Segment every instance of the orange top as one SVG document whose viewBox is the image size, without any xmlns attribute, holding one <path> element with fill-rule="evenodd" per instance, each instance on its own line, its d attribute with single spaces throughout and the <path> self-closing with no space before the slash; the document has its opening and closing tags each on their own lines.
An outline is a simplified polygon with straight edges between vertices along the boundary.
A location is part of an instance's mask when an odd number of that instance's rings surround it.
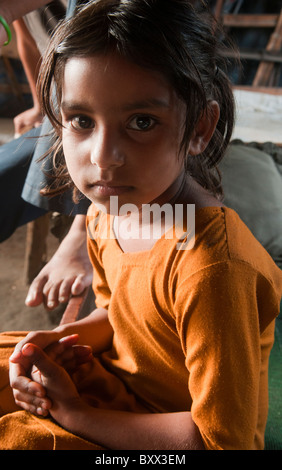
<svg viewBox="0 0 282 470">
<path fill-rule="evenodd" d="M 128 390 L 132 391 L 142 405 L 152 412 L 169 412 L 189 410 L 200 431 L 207 449 L 262 449 L 264 445 L 264 433 L 267 416 L 267 378 L 268 358 L 273 343 L 274 319 L 278 315 L 282 289 L 282 272 L 232 209 L 217 207 L 203 208 L 196 211 L 196 231 L 194 248 L 187 250 L 176 250 L 177 239 L 160 238 L 150 251 L 131 253 L 124 253 L 114 237 L 105 237 L 105 231 L 111 232 L 113 218 L 103 214 L 97 219 L 97 211 L 92 204 L 88 216 L 88 245 L 90 257 L 94 266 L 94 279 L 93 284 L 97 307 L 107 308 L 114 333 L 112 349 L 101 357 L 102 364 L 125 383 Z"/>
</svg>

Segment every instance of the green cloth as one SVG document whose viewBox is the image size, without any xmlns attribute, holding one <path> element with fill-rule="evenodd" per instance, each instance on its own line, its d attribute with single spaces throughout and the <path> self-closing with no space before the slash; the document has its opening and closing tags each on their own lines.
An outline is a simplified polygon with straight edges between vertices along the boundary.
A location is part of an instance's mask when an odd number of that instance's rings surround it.
<svg viewBox="0 0 282 470">
<path fill-rule="evenodd" d="M 238 141 L 234 141 L 229 147 L 226 156 L 220 164 L 220 168 L 222 175 L 222 183 L 225 197 L 224 202 L 227 206 L 235 210 L 255 236 L 269 253 L 277 264 L 282 268 L 282 157 L 275 146 L 270 148 L 265 146 L 263 147 L 273 151 L 271 155 L 251 145 L 245 145 Z"/>
<path fill-rule="evenodd" d="M 280 315 L 276 320 L 275 333 L 275 342 L 270 356 L 269 371 L 269 409 L 265 440 L 265 446 L 266 450 L 282 450 L 282 304 L 281 302 Z"/>
</svg>

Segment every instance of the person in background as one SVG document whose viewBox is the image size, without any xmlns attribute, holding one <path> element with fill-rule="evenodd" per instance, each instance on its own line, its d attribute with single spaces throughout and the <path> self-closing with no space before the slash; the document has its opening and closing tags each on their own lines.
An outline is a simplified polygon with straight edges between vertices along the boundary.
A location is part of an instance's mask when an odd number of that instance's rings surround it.
<svg viewBox="0 0 282 470">
<path fill-rule="evenodd" d="M 52 140 L 48 137 L 41 137 L 49 134 L 52 128 L 45 118 L 43 126 L 37 127 L 42 120 L 42 116 L 35 90 L 38 71 L 42 56 L 50 39 L 50 35 L 60 19 L 73 13 L 77 4 L 82 3 L 75 0 L 62 0 L 54 2 L 49 2 L 38 0 L 24 2 L 16 0 L 7 1 L 0 0 L 0 13 L 9 24 L 13 23 L 16 31 L 19 51 L 30 85 L 34 102 L 34 107 L 15 118 L 15 132 L 20 134 L 32 128 L 21 137 L 0 147 L 0 168 L 1 190 L 5 196 L 4 200 L 10 202 L 1 207 L 0 216 L 0 242 L 4 241 L 11 236 L 15 229 L 45 214 L 49 211 L 53 211 L 73 216 L 74 221 L 69 232 L 50 261 L 33 281 L 27 293 L 26 304 L 30 306 L 36 306 L 42 303 L 49 309 L 53 309 L 61 302 L 66 302 L 70 296 L 80 294 L 92 281 L 92 271 L 87 254 L 86 245 L 85 216 L 89 202 L 85 199 L 75 205 L 70 191 L 65 196 L 49 200 L 40 194 L 40 190 L 46 185 L 46 177 L 39 159 L 52 145 Z M 4 26 L 0 22 L 0 40 L 3 45 L 7 38 Z M 52 161 L 46 163 L 45 170 L 51 171 Z M 70 253 L 71 247 L 71 255 L 67 258 L 64 253 Z"/>
<path fill-rule="evenodd" d="M 33 107 L 26 110 L 14 118 L 15 138 L 16 138 L 35 127 L 39 127 L 42 123 L 43 117 L 40 107 L 36 91 L 36 84 L 38 76 L 38 73 L 41 61 L 41 55 L 34 40 L 31 35 L 23 19 L 14 21 L 13 26 L 16 33 L 17 43 L 17 48 L 29 85 L 33 101 Z"/>
</svg>

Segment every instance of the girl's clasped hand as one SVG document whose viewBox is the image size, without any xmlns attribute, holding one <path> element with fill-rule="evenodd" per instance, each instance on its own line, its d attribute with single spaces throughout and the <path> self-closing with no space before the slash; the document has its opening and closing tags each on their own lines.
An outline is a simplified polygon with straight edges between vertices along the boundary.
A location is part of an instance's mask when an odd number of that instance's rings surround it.
<svg viewBox="0 0 282 470">
<path fill-rule="evenodd" d="M 29 342 L 32 338 L 40 344 L 40 340 L 36 340 L 36 334 L 33 333 L 19 344 L 10 358 L 10 378 L 11 384 L 14 390 L 14 396 L 17 405 L 30 412 L 42 416 L 46 416 L 53 413 L 53 401 L 56 400 L 56 409 L 59 401 L 67 400 L 68 396 L 77 398 L 79 396 L 76 388 L 79 384 L 75 384 L 75 374 L 81 366 L 93 360 L 92 350 L 90 346 L 82 345 L 78 344 L 79 336 L 75 334 L 64 337 L 53 343 L 43 349 L 35 344 Z M 48 332 L 43 332 L 46 340 Z"/>
</svg>

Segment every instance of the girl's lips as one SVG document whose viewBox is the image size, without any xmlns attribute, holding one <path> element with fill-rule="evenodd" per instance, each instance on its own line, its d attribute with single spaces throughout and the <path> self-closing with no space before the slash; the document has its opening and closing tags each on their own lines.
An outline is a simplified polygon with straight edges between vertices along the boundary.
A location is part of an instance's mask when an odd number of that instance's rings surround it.
<svg viewBox="0 0 282 470">
<path fill-rule="evenodd" d="M 118 196 L 130 190 L 132 188 L 129 186 L 117 186 L 98 182 L 92 185 L 92 189 L 94 190 L 94 194 L 98 197 L 103 197 Z"/>
</svg>

